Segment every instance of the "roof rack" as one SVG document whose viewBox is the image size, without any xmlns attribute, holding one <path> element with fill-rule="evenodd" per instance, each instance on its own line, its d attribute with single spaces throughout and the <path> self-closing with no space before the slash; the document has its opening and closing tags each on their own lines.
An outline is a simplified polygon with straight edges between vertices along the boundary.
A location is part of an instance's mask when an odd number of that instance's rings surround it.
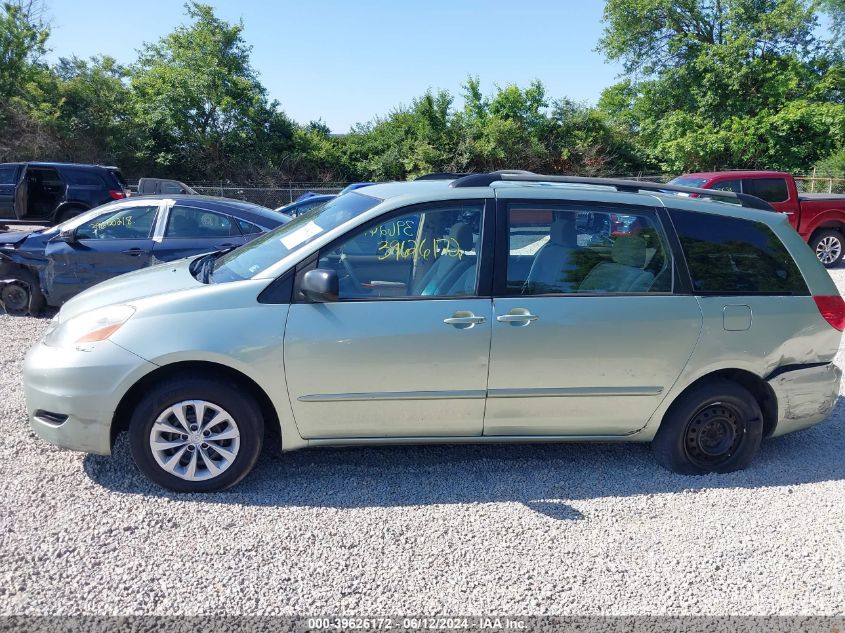
<svg viewBox="0 0 845 633">
<path fill-rule="evenodd" d="M 469 175 L 468 173 L 448 172 L 435 172 L 422 175 L 414 179 L 416 181 L 439 180 L 452 180 L 462 178 Z"/>
<path fill-rule="evenodd" d="M 455 180 L 449 185 L 454 188 L 473 187 L 483 187 L 499 181 L 577 184 L 611 187 L 623 192 L 662 192 L 695 194 L 700 197 L 721 199 L 732 201 L 744 207 L 773 211 L 775 209 L 768 203 L 752 195 L 727 191 L 706 189 L 659 183 L 603 178 L 535 174 L 531 172 L 516 170 L 504 170 L 495 172 L 472 174 Z"/>
</svg>

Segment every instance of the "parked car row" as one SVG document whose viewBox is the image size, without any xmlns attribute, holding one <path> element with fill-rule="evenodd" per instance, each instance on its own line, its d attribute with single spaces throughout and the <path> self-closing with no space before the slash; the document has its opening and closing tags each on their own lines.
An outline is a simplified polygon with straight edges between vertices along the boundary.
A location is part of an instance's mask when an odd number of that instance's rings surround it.
<svg viewBox="0 0 845 633">
<path fill-rule="evenodd" d="M 343 194 L 231 251 L 193 256 L 101 283 L 67 301 L 25 360 L 24 379 L 30 425 L 43 439 L 70 449 L 108 455 L 118 434 L 127 431 L 132 457 L 142 472 L 159 485 L 188 493 L 216 490 L 237 484 L 256 464 L 266 428 L 280 432 L 282 451 L 315 446 L 403 443 L 598 441 L 650 442 L 661 465 L 680 473 L 727 472 L 749 466 L 763 439 L 818 424 L 833 411 L 842 374 L 834 363 L 845 322 L 845 305 L 828 273 L 781 214 L 750 194 L 658 184 L 496 172 L 442 180 L 379 184 Z M 92 249 L 100 236 L 120 230 L 120 254 L 145 241 L 138 256 L 188 254 L 177 242 L 190 219 L 180 200 L 143 211 L 153 201 L 140 198 L 134 211 L 118 202 L 108 216 L 86 217 L 62 226 L 45 242 L 59 254 L 42 265 L 52 298 L 63 252 Z M 263 212 L 244 217 L 218 209 L 205 227 L 214 233 L 214 250 L 253 234 L 240 221 L 269 229 Z"/>
<path fill-rule="evenodd" d="M 37 313 L 45 305 L 58 306 L 79 292 L 113 277 L 163 262 L 173 261 L 196 254 L 235 248 L 248 242 L 259 235 L 289 222 L 289 217 L 246 202 L 204 196 L 159 195 L 130 198 L 100 206 L 53 227 L 28 233 L 20 231 L 0 233 L 0 301 L 10 313 Z"/>
</svg>

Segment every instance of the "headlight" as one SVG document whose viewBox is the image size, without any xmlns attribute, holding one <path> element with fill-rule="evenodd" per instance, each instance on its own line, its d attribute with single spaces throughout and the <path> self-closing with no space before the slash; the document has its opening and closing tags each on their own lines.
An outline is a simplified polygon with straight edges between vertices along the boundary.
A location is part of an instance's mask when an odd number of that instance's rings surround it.
<svg viewBox="0 0 845 633">
<path fill-rule="evenodd" d="M 56 347 L 67 347 L 78 344 L 89 343 L 106 340 L 124 324 L 135 313 L 135 308 L 127 305 L 115 305 L 96 309 L 55 325 L 51 323 L 44 338 L 44 343 L 49 346 Z"/>
</svg>

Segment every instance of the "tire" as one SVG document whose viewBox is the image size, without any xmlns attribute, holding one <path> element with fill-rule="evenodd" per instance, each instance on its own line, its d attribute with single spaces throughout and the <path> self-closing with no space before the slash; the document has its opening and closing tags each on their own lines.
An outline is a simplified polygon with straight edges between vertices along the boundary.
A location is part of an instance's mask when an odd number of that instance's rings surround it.
<svg viewBox="0 0 845 633">
<path fill-rule="evenodd" d="M 681 474 L 726 473 L 746 468 L 760 448 L 763 432 L 763 417 L 758 403 L 750 392 L 738 384 L 722 379 L 713 379 L 701 384 L 681 396 L 670 408 L 663 420 L 652 443 L 652 447 L 656 460 L 666 469 Z"/>
<path fill-rule="evenodd" d="M 88 210 L 87 208 L 76 206 L 69 206 L 71 207 L 66 207 L 56 214 L 55 224 L 60 224 L 65 222 L 68 220 L 80 215 Z"/>
<path fill-rule="evenodd" d="M 38 317 L 45 304 L 45 298 L 40 286 L 39 276 L 35 272 L 22 268 L 13 268 L 9 270 L 0 270 L 0 280 L 13 280 L 17 282 L 0 286 L 0 303 L 9 315 L 22 316 L 30 315 Z"/>
<path fill-rule="evenodd" d="M 236 484 L 252 470 L 259 456 L 263 442 L 264 424 L 260 409 L 255 400 L 231 383 L 219 379 L 179 378 L 160 383 L 149 389 L 132 414 L 128 430 L 131 454 L 136 465 L 150 480 L 162 487 L 179 492 L 210 492 L 226 489 Z M 205 435 L 200 424 L 192 424 L 205 404 L 204 422 L 207 426 Z M 181 426 L 178 414 L 180 410 L 187 425 Z M 185 432 L 175 433 L 161 431 L 170 428 Z M 196 465 L 191 473 L 191 461 Z"/>
<path fill-rule="evenodd" d="M 841 261 L 845 252 L 845 239 L 839 231 L 828 229 L 819 232 L 814 235 L 809 244 L 811 248 L 823 265 L 827 268 L 832 268 L 837 266 Z"/>
</svg>

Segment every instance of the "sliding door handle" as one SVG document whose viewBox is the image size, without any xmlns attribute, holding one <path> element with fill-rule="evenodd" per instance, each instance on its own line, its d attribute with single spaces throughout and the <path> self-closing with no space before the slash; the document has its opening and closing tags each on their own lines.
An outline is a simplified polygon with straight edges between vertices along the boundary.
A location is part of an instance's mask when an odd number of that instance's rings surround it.
<svg viewBox="0 0 845 633">
<path fill-rule="evenodd" d="M 498 322 L 507 323 L 512 323 L 526 325 L 538 319 L 539 316 L 532 314 L 525 309 L 517 308 L 507 314 L 498 316 L 496 318 Z"/>
<path fill-rule="evenodd" d="M 452 325 L 462 329 L 469 328 L 486 322 L 486 317 L 474 315 L 472 312 L 464 311 L 457 311 L 450 317 L 444 319 L 443 324 Z"/>
</svg>

